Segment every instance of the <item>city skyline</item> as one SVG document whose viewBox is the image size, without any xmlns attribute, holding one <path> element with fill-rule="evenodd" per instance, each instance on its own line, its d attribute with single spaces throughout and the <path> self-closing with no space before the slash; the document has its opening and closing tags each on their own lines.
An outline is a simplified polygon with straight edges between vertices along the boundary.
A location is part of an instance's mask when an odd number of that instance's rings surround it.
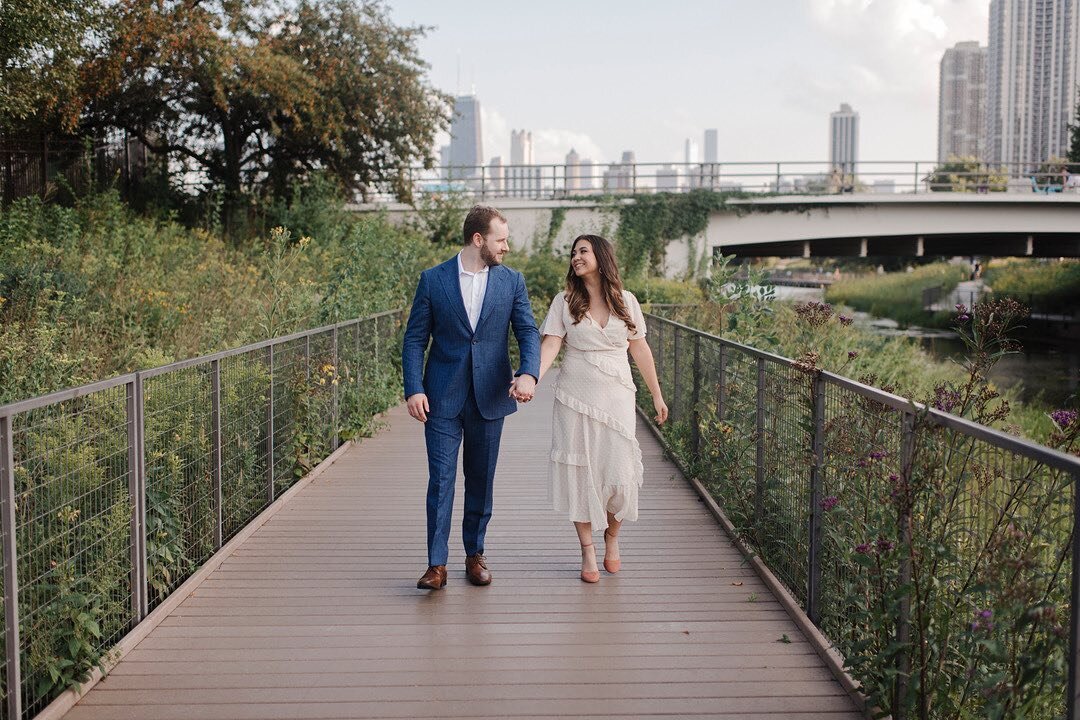
<svg viewBox="0 0 1080 720">
<path fill-rule="evenodd" d="M 765 8 L 732 2 L 687 2 L 661 10 L 643 2 L 598 0 L 585 6 L 554 0 L 542 8 L 473 0 L 442 6 L 411 0 L 395 0 L 390 7 L 396 22 L 437 26 L 418 44 L 433 86 L 452 95 L 474 93 L 480 99 L 485 156 L 509 156 L 511 128 L 531 129 L 536 163 L 562 163 L 571 148 L 599 163 L 616 162 L 627 149 L 646 162 L 683 162 L 689 137 L 704 156 L 703 131 L 715 128 L 718 160 L 827 160 L 829 114 L 844 101 L 859 109 L 862 121 L 859 156 L 866 160 L 906 157 L 931 160 L 937 156 L 939 63 L 945 50 L 962 41 L 987 42 L 989 0 L 779 0 Z M 656 53 L 650 50 L 664 36 L 677 40 L 678 52 Z"/>
</svg>

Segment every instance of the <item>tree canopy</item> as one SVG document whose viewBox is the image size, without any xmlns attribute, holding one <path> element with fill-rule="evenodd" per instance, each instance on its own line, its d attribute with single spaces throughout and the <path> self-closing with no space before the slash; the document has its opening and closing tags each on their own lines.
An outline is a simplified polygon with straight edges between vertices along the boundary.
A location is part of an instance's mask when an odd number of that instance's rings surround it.
<svg viewBox="0 0 1080 720">
<path fill-rule="evenodd" d="M 246 194 L 283 195 L 297 180 L 317 171 L 335 179 L 346 192 L 365 195 L 378 183 L 406 198 L 405 168 L 418 164 L 433 166 L 434 135 L 449 124 L 450 98 L 431 87 L 417 45 L 427 28 L 396 26 L 380 0 L 24 0 L 0 5 L 0 51 L 4 74 L 0 89 L 0 119 L 35 120 L 40 131 L 42 108 L 83 134 L 98 138 L 110 131 L 124 131 L 171 161 L 167 166 L 175 177 L 198 178 L 206 186 L 223 190 L 227 210 L 238 208 Z"/>
<path fill-rule="evenodd" d="M 262 0 L 124 0 L 117 7 L 112 31 L 103 52 L 87 64 L 84 74 L 89 88 L 87 122 L 95 127 L 118 127 L 140 138 L 152 151 L 174 154 L 226 190 L 226 199 L 233 199 L 246 189 L 262 188 L 280 192 L 297 176 L 317 169 L 333 175 L 348 190 L 363 193 L 375 182 L 392 182 L 401 194 L 400 168 L 416 163 L 433 164 L 431 149 L 436 131 L 448 123 L 449 99 L 429 86 L 416 45 L 425 28 L 394 26 L 381 3 L 360 0 L 303 0 L 283 6 Z"/>
</svg>

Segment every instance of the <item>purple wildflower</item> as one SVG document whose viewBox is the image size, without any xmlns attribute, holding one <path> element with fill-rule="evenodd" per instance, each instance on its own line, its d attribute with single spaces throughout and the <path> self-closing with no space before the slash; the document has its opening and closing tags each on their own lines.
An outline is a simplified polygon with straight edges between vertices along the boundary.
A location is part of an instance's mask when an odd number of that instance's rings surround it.
<svg viewBox="0 0 1080 720">
<path fill-rule="evenodd" d="M 984 619 L 988 619 L 992 617 L 992 610 L 988 609 L 984 609 L 979 613 L 980 617 Z"/>
<path fill-rule="evenodd" d="M 863 543 L 856 546 L 854 551 L 859 554 L 869 554 L 871 547 L 870 543 Z"/>
<path fill-rule="evenodd" d="M 881 554 L 888 552 L 894 549 L 895 546 L 893 542 L 890 541 L 883 538 L 879 538 L 876 543 L 877 547 L 878 553 Z"/>
<path fill-rule="evenodd" d="M 842 314 L 841 313 L 838 317 L 839 322 L 844 326 L 850 326 L 853 322 L 853 318 L 847 316 Z"/>
<path fill-rule="evenodd" d="M 829 511 L 836 507 L 839 503 L 839 499 L 835 496 L 828 496 L 821 501 L 821 506 L 824 511 Z"/>
<path fill-rule="evenodd" d="M 869 454 L 869 457 L 873 460 L 879 460 L 883 459 L 888 456 L 888 452 L 884 451 L 874 451 Z"/>
<path fill-rule="evenodd" d="M 960 303 L 955 305 L 956 311 L 960 314 L 967 314 L 967 309 L 964 304 Z"/>
<path fill-rule="evenodd" d="M 936 387 L 934 392 L 934 396 L 931 400 L 931 405 L 936 409 L 946 412 L 952 412 L 961 402 L 961 393 L 943 384 Z"/>
<path fill-rule="evenodd" d="M 1077 411 L 1062 409 L 1053 411 L 1050 415 L 1051 419 L 1057 426 L 1063 430 L 1067 429 L 1075 423 L 1078 417 Z"/>
<path fill-rule="evenodd" d="M 848 351 L 847 355 L 848 355 L 849 360 L 852 360 L 858 357 L 859 353 L 856 351 Z"/>
<path fill-rule="evenodd" d="M 969 315 L 965 314 L 961 314 L 956 318 L 960 322 L 965 322 L 969 320 L 970 319 Z"/>
</svg>

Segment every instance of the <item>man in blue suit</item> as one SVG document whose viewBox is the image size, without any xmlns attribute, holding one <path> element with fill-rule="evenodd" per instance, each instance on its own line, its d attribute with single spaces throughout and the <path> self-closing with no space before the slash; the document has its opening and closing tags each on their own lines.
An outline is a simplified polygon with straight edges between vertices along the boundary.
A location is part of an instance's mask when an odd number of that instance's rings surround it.
<svg viewBox="0 0 1080 720">
<path fill-rule="evenodd" d="M 417 588 L 436 590 L 446 585 L 448 546 L 459 448 L 463 446 L 465 497 L 462 529 L 466 558 L 466 576 L 473 585 L 488 585 L 492 580 L 483 553 L 486 528 L 491 515 L 494 477 L 504 417 L 517 409 L 516 402 L 531 401 L 539 373 L 540 342 L 522 274 L 502 265 L 502 258 L 509 250 L 507 221 L 495 208 L 477 205 L 468 214 L 463 225 L 463 248 L 455 257 L 421 274 L 404 336 L 402 357 L 405 394 L 410 415 L 424 424 L 429 470 L 427 498 L 427 542 L 429 567 L 417 583 Z M 513 328 L 522 361 L 517 373 L 511 370 L 508 346 L 509 328 Z M 430 339 L 426 369 L 423 359 Z"/>
</svg>

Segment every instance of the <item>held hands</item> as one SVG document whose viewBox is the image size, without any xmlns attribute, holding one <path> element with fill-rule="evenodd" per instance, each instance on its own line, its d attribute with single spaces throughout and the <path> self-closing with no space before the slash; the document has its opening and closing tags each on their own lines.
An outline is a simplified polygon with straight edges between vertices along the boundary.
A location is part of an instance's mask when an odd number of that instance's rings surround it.
<svg viewBox="0 0 1080 720">
<path fill-rule="evenodd" d="M 430 408 L 427 396 L 423 393 L 417 393 L 407 397 L 407 408 L 410 416 L 423 423 L 427 421 L 427 415 L 430 411 Z"/>
<path fill-rule="evenodd" d="M 654 408 L 657 414 L 656 414 L 655 419 L 658 425 L 662 425 L 668 418 L 668 408 L 662 396 L 654 397 Z"/>
<path fill-rule="evenodd" d="M 530 375 L 524 374 L 517 377 L 511 385 L 509 392 L 510 396 L 519 402 L 525 403 L 533 399 L 536 385 L 536 380 Z"/>
</svg>

